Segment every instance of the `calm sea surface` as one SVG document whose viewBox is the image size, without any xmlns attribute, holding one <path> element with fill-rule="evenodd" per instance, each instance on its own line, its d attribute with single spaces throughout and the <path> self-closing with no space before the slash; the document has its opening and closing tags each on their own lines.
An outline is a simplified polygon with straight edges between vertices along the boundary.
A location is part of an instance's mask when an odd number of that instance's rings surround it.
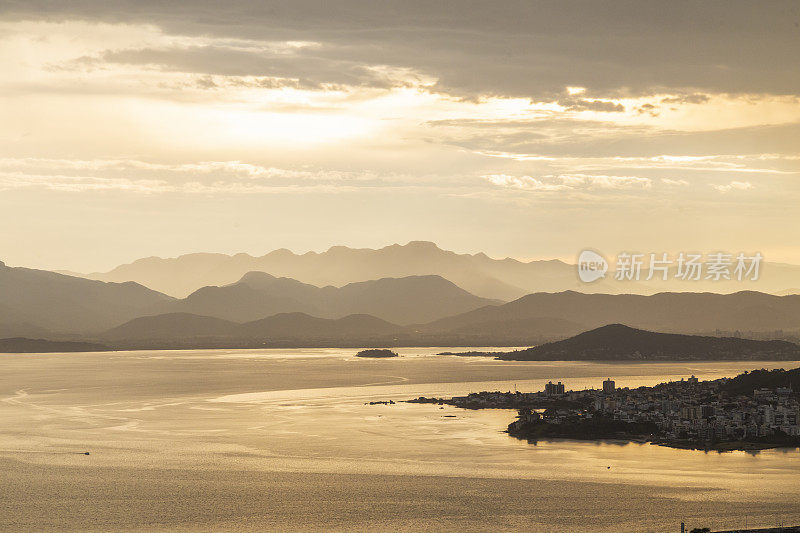
<svg viewBox="0 0 800 533">
<path fill-rule="evenodd" d="M 800 450 L 771 450 L 758 453 L 707 453 L 631 443 L 552 441 L 530 445 L 502 433 L 516 413 L 504 410 L 467 411 L 430 405 L 364 405 L 371 400 L 401 400 L 423 395 L 447 396 L 483 390 L 540 391 L 547 380 L 562 380 L 571 390 L 598 386 L 609 376 L 620 386 L 650 385 L 694 375 L 707 380 L 755 368 L 795 368 L 800 362 L 756 363 L 638 363 L 510 362 L 434 355 L 446 348 L 409 348 L 397 359 L 357 359 L 354 350 L 216 350 L 0 355 L 0 529 L 5 530 L 333 530 L 445 530 L 478 531 L 508 529 L 535 531 L 680 531 L 680 522 L 719 529 L 759 525 L 800 524 Z"/>
</svg>

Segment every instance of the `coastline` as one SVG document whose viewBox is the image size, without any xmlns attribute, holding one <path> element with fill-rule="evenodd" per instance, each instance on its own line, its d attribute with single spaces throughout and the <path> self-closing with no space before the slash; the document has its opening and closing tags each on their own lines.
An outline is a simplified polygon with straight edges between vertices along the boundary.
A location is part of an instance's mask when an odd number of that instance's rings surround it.
<svg viewBox="0 0 800 533">
<path fill-rule="evenodd" d="M 706 445 L 690 442 L 662 440 L 644 436 L 638 436 L 624 437 L 620 436 L 612 437 L 593 437 L 561 436 L 552 436 L 537 438 L 533 438 L 507 430 L 503 431 L 516 439 L 535 443 L 541 441 L 556 442 L 563 441 L 608 443 L 624 445 L 631 443 L 646 444 L 668 448 L 684 450 L 724 453 L 737 451 L 748 452 L 757 452 L 765 450 L 778 449 L 792 450 L 800 448 L 800 445 L 792 444 L 763 443 L 743 441 L 720 442 L 712 445 Z"/>
<path fill-rule="evenodd" d="M 730 451 L 752 452 L 776 448 L 800 449 L 800 435 L 798 431 L 798 396 L 789 384 L 800 377 L 800 368 L 790 370 L 759 370 L 747 371 L 734 377 L 703 381 L 695 377 L 634 388 L 617 388 L 611 379 L 604 381 L 602 389 L 565 390 L 563 382 L 545 384 L 543 392 L 519 392 L 482 391 L 449 398 L 419 397 L 405 402 L 445 405 L 466 409 L 515 409 L 519 415 L 508 425 L 506 431 L 510 436 L 531 442 L 551 438 L 595 441 L 608 439 L 643 442 L 672 448 L 723 452 Z"/>
</svg>

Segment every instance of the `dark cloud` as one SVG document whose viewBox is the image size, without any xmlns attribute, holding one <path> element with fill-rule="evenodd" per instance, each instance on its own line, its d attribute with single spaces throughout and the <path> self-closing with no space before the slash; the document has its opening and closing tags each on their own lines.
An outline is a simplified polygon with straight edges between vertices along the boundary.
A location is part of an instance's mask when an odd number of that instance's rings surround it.
<svg viewBox="0 0 800 533">
<path fill-rule="evenodd" d="M 77 63 L 87 65 L 99 65 L 107 63 L 151 65 L 162 70 L 184 72 L 208 75 L 234 76 L 241 77 L 250 76 L 267 78 L 259 82 L 265 87 L 292 86 L 305 89 L 319 89 L 327 85 L 348 86 L 365 86 L 387 88 L 403 84 L 398 80 L 392 79 L 383 72 L 374 70 L 367 65 L 348 60 L 330 59 L 306 55 L 247 51 L 224 47 L 204 46 L 195 46 L 186 48 L 144 49 L 109 51 L 97 57 L 78 58 Z"/>
<path fill-rule="evenodd" d="M 607 101 L 597 100 L 590 100 L 578 98 L 563 98 L 558 100 L 558 104 L 569 110 L 576 111 L 587 111 L 610 112 L 625 112 L 625 107 L 621 104 Z"/>
<path fill-rule="evenodd" d="M 659 108 L 655 105 L 650 103 L 646 103 L 635 109 L 640 114 L 648 114 L 654 117 L 659 116 Z"/>
<path fill-rule="evenodd" d="M 693 94 L 681 95 L 682 96 L 662 98 L 661 103 L 668 104 L 702 104 L 708 102 L 710 99 L 709 95 L 697 93 Z"/>
<path fill-rule="evenodd" d="M 0 13 L 5 19 L 84 20 L 153 24 L 172 34 L 265 40 L 296 40 L 321 42 L 320 50 L 300 51 L 294 58 L 246 58 L 204 47 L 179 55 L 173 51 L 141 51 L 140 56 L 161 54 L 162 63 L 201 72 L 228 71 L 255 76 L 268 72 L 314 84 L 329 83 L 381 84 L 368 71 L 374 65 L 408 68 L 439 79 L 436 90 L 466 97 L 497 95 L 527 97 L 542 101 L 559 99 L 566 85 L 587 87 L 584 98 L 650 94 L 661 91 L 686 95 L 689 100 L 706 93 L 744 93 L 795 94 L 800 80 L 795 58 L 800 47 L 800 5 L 791 0 L 760 2 L 733 0 L 710 0 L 702 2 L 581 2 L 510 0 L 502 3 L 456 0 L 435 2 L 408 0 L 390 2 L 299 0 L 288 2 L 215 1 L 171 2 L 139 0 L 119 1 L 99 0 L 67 1 L 5 1 Z M 223 56 L 234 61 L 227 67 Z"/>
</svg>

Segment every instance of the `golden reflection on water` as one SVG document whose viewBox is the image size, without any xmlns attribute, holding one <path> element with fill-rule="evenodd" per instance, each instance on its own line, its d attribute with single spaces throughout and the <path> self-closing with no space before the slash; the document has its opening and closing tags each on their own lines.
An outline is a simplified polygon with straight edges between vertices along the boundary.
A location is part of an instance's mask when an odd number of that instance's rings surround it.
<svg viewBox="0 0 800 533">
<path fill-rule="evenodd" d="M 651 505 L 653 497 L 700 506 L 744 504 L 765 516 L 778 512 L 800 523 L 800 451 L 769 450 L 758 453 L 708 453 L 632 443 L 608 442 L 543 441 L 532 445 L 502 433 L 516 413 L 505 410 L 468 411 L 445 406 L 406 404 L 364 405 L 371 400 L 401 400 L 421 396 L 448 396 L 483 390 L 539 390 L 548 379 L 564 380 L 569 390 L 600 386 L 601 380 L 612 376 L 619 386 L 649 385 L 694 374 L 703 379 L 729 376 L 754 367 L 794 367 L 798 363 L 573 363 L 567 362 L 511 363 L 478 358 L 430 356 L 441 349 L 400 349 L 401 359 L 367 360 L 352 358 L 353 350 L 192 351 L 10 356 L 0 358 L 0 458 L 11 460 L 17 479 L 25 479 L 29 468 L 44 469 L 51 476 L 70 468 L 114 469 L 125 468 L 203 473 L 236 471 L 269 473 L 333 475 L 335 489 L 337 476 L 411 476 L 442 479 L 485 480 L 502 493 L 513 480 L 533 480 L 545 499 L 559 496 L 540 483 L 555 483 L 581 491 L 595 483 L 616 488 L 606 493 L 594 491 L 592 507 L 599 507 L 621 487 L 642 487 L 632 505 Z M 673 520 L 671 504 L 662 503 L 662 515 L 656 506 L 648 520 Z"/>
</svg>

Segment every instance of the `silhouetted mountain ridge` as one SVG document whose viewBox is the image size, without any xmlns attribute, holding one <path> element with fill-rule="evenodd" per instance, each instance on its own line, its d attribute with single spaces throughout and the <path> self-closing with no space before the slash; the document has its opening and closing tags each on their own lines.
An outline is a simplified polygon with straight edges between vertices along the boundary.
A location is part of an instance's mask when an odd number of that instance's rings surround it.
<svg viewBox="0 0 800 533">
<path fill-rule="evenodd" d="M 568 321 L 578 326 L 580 331 L 611 323 L 622 323 L 639 328 L 669 332 L 692 333 L 707 333 L 717 331 L 772 331 L 780 329 L 796 331 L 800 328 L 800 295 L 777 296 L 751 291 L 746 291 L 730 294 L 698 293 L 661 293 L 649 296 L 628 295 L 587 294 L 571 291 L 556 293 L 534 293 L 506 304 L 487 306 L 420 326 L 423 331 L 448 331 L 481 327 L 485 323 L 510 324 L 525 319 L 539 319 L 546 317 Z"/>
<path fill-rule="evenodd" d="M 277 277 L 261 272 L 248 272 L 236 283 L 219 287 L 205 287 L 196 291 L 184 299 L 164 303 L 155 307 L 152 312 L 183 312 L 216 317 L 239 322 L 250 321 L 280 313 L 300 312 L 323 318 L 336 318 L 353 314 L 369 314 L 397 324 L 421 323 L 478 308 L 494 301 L 472 295 L 440 276 L 410 276 L 402 278 L 385 278 L 348 284 L 342 287 L 318 287 L 289 278 Z"/>
<path fill-rule="evenodd" d="M 331 246 L 327 251 L 296 254 L 286 249 L 278 249 L 259 257 L 242 254 L 230 256 L 222 254 L 199 253 L 166 259 L 150 257 L 119 266 L 110 272 L 88 274 L 90 278 L 108 281 L 135 280 L 173 295 L 182 297 L 203 286 L 231 284 L 250 271 L 260 271 L 294 279 L 321 287 L 329 285 L 342 286 L 350 283 L 383 278 L 400 278 L 418 275 L 439 275 L 449 280 L 470 293 L 487 298 L 505 300 L 513 299 L 535 290 L 556 290 L 581 287 L 572 267 L 558 260 L 523 262 L 509 258 L 498 260 L 490 258 L 485 254 L 460 254 L 440 249 L 436 244 L 426 241 L 412 241 L 404 245 L 393 244 L 379 249 L 360 249 L 343 246 Z M 603 290 L 603 281 L 592 290 Z"/>
<path fill-rule="evenodd" d="M 625 293 L 646 294 L 668 291 L 711 291 L 719 293 L 730 293 L 747 288 L 775 294 L 800 283 L 800 266 L 762 261 L 759 281 L 740 281 L 734 280 L 681 282 L 675 280 L 675 270 L 671 270 L 667 282 L 656 277 L 648 281 L 617 281 L 611 272 L 604 279 L 588 284 L 578 280 L 576 266 L 557 259 L 525 261 L 510 258 L 494 259 L 483 253 L 461 254 L 441 249 L 434 243 L 426 241 L 412 241 L 404 245 L 395 244 L 376 249 L 364 249 L 334 246 L 321 253 L 311 252 L 296 254 L 284 248 L 256 257 L 245 254 L 230 255 L 206 253 L 196 253 L 165 259 L 150 257 L 119 266 L 109 272 L 88 274 L 89 278 L 111 281 L 133 280 L 168 294 L 183 297 L 204 286 L 220 286 L 236 282 L 247 272 L 260 271 L 323 287 L 329 285 L 340 287 L 349 283 L 390 277 L 399 278 L 416 275 L 440 275 L 473 294 L 483 297 L 508 301 L 529 293 L 574 290 L 589 293 L 621 294 Z"/>
</svg>

